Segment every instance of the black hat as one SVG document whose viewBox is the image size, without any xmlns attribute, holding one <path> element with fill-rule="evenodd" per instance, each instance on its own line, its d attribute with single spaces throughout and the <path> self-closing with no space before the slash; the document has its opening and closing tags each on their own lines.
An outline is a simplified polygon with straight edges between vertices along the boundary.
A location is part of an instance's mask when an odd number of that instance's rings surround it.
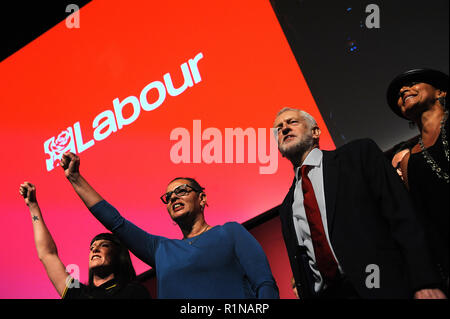
<svg viewBox="0 0 450 319">
<path fill-rule="evenodd" d="M 436 70 L 428 69 L 413 69 L 405 72 L 397 76 L 390 84 L 387 90 L 387 98 L 388 104 L 394 113 L 403 118 L 407 119 L 401 112 L 397 104 L 398 98 L 398 94 L 403 85 L 407 84 L 411 82 L 418 82 L 427 83 L 438 89 L 440 89 L 446 92 L 448 91 L 448 83 L 449 79 L 448 75 L 442 72 Z M 446 108 L 448 108 L 448 103 L 446 103 Z"/>
</svg>

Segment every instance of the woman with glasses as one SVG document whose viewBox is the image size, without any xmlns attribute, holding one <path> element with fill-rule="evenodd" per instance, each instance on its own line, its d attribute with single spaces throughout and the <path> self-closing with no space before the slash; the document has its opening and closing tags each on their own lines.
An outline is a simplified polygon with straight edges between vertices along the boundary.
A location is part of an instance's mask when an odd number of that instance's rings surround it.
<svg viewBox="0 0 450 319">
<path fill-rule="evenodd" d="M 242 298 L 279 298 L 278 288 L 272 275 L 267 258 L 262 248 L 253 236 L 243 226 L 233 221 L 220 226 L 209 226 L 205 220 L 204 209 L 207 204 L 204 189 L 192 178 L 179 177 L 171 181 L 161 199 L 166 206 L 170 217 L 180 228 L 184 238 L 179 240 L 150 234 L 123 218 L 116 209 L 103 199 L 87 182 L 80 174 L 79 169 L 80 160 L 77 155 L 68 152 L 63 155 L 61 162 L 65 175 L 89 210 L 106 228 L 112 232 L 140 259 L 156 269 L 158 285 L 158 298 L 217 298 L 237 299 Z"/>
</svg>

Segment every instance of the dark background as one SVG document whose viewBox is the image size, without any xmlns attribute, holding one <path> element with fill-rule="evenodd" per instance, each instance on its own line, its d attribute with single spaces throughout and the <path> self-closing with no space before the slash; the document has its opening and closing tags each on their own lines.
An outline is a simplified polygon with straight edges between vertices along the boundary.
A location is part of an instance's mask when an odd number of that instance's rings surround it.
<svg viewBox="0 0 450 319">
<path fill-rule="evenodd" d="M 32 41 L 65 19 L 71 12 L 66 13 L 66 7 L 70 4 L 74 4 L 81 8 L 90 1 L 69 0 L 47 1 L 43 0 L 23 1 L 0 1 L 0 8 L 0 62 Z"/>
<path fill-rule="evenodd" d="M 385 94 L 389 82 L 398 74 L 409 69 L 423 67 L 438 69 L 448 74 L 449 68 L 449 0 L 379 0 L 373 1 L 351 0 L 265 0 L 270 1 L 288 41 L 337 147 L 356 138 L 369 137 L 375 140 L 382 149 L 386 150 L 399 142 L 418 134 L 417 128 L 410 129 L 407 121 L 398 118 L 387 106 Z M 0 62 L 70 15 L 64 11 L 68 4 L 77 4 L 80 8 L 91 1 L 60 1 L 38 1 L 22 2 L 3 1 L 0 6 L 1 40 Z M 368 4 L 377 4 L 380 10 L 380 28 L 367 28 L 365 22 L 368 15 L 365 11 Z"/>
<path fill-rule="evenodd" d="M 375 0 L 371 1 L 351 0 L 270 0 L 294 54 L 336 145 L 339 146 L 353 139 L 367 137 L 374 139 L 383 151 L 400 142 L 418 134 L 417 128 L 410 129 L 407 121 L 396 116 L 389 108 L 386 101 L 386 89 L 392 79 L 397 75 L 409 69 L 418 68 L 434 68 L 449 74 L 449 0 Z M 365 11 L 367 4 L 377 4 L 380 12 L 380 29 L 367 28 L 365 22 L 368 15 Z"/>
</svg>

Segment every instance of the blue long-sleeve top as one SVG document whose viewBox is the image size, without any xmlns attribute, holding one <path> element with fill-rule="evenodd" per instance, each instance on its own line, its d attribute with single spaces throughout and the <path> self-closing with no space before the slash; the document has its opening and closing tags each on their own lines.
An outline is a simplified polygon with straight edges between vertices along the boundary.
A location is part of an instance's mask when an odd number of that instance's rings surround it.
<svg viewBox="0 0 450 319">
<path fill-rule="evenodd" d="M 198 236 L 183 240 L 171 239 L 150 234 L 136 226 L 121 216 L 115 208 L 104 200 L 91 207 L 92 214 L 109 230 L 119 237 L 134 255 L 155 269 L 158 283 L 158 298 L 225 298 L 229 299 L 248 298 L 279 298 L 278 288 L 271 272 L 267 258 L 261 246 L 251 234 L 241 225 L 235 222 L 230 222 L 220 226 L 216 226 Z"/>
</svg>

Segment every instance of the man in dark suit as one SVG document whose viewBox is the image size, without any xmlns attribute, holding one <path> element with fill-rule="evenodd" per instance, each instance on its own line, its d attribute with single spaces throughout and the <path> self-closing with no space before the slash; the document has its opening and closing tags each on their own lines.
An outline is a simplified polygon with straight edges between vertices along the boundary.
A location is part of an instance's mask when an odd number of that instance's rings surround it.
<svg viewBox="0 0 450 319">
<path fill-rule="evenodd" d="M 320 129 L 311 115 L 298 109 L 284 108 L 277 115 L 273 126 L 277 131 L 279 151 L 294 165 L 295 175 L 293 183 L 280 209 L 280 215 L 284 239 L 300 298 L 446 298 L 438 288 L 439 278 L 430 260 L 422 228 L 418 221 L 407 192 L 397 175 L 376 144 L 368 139 L 357 140 L 332 151 L 320 151 L 319 146 Z"/>
</svg>

